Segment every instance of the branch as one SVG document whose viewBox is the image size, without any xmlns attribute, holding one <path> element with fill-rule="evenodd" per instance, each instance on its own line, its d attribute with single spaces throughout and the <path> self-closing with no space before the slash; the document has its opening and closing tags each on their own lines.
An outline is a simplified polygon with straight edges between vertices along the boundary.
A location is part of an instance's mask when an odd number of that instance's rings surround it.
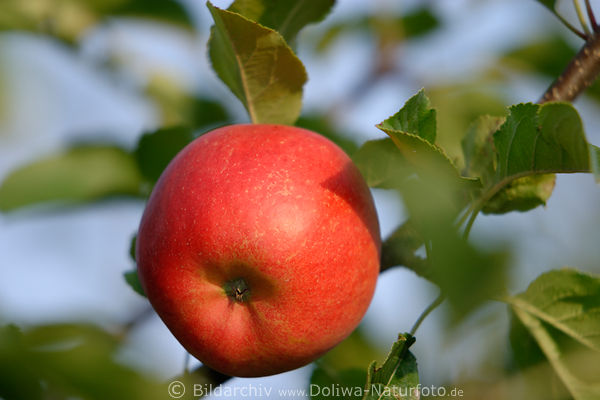
<svg viewBox="0 0 600 400">
<path fill-rule="evenodd" d="M 600 73 L 600 34 L 595 32 L 589 39 L 578 53 L 571 61 L 563 72 L 546 91 L 542 97 L 538 102 L 540 104 L 552 101 L 562 101 L 571 102 L 577 98 L 583 91 L 593 84 L 595 80 Z"/>
</svg>

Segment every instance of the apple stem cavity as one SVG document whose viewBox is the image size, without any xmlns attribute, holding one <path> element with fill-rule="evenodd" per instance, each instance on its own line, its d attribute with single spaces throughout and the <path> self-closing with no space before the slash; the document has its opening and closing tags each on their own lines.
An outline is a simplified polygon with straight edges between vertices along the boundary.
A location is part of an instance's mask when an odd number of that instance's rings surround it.
<svg viewBox="0 0 600 400">
<path fill-rule="evenodd" d="M 224 284 L 224 289 L 227 296 L 234 301 L 239 303 L 243 303 L 248 301 L 250 297 L 250 289 L 246 281 L 242 278 L 237 278 L 232 280 L 228 281 Z"/>
</svg>

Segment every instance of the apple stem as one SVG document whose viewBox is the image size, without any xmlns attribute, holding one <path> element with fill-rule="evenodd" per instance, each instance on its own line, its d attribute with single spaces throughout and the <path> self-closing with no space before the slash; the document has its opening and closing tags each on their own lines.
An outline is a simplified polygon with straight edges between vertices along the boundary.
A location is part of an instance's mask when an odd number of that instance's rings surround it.
<svg viewBox="0 0 600 400">
<path fill-rule="evenodd" d="M 247 302 L 250 296 L 250 289 L 246 281 L 242 278 L 238 278 L 228 281 L 224 284 L 224 288 L 226 295 L 236 302 L 240 303 Z"/>
</svg>

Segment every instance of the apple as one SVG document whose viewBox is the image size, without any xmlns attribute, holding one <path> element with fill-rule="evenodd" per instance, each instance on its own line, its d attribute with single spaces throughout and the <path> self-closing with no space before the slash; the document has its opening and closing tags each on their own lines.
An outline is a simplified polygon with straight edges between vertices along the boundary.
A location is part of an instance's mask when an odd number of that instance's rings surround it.
<svg viewBox="0 0 600 400">
<path fill-rule="evenodd" d="M 248 377 L 272 375 L 300 367 L 316 359 L 348 336 L 360 322 L 372 298 L 378 276 L 381 241 L 378 220 L 371 194 L 358 170 L 345 153 L 331 141 L 313 132 L 296 127 L 277 125 L 241 124 L 216 129 L 194 140 L 173 159 L 156 184 L 145 209 L 140 225 L 136 250 L 140 280 L 153 307 L 172 333 L 187 350 L 206 365 L 226 375 Z"/>
</svg>

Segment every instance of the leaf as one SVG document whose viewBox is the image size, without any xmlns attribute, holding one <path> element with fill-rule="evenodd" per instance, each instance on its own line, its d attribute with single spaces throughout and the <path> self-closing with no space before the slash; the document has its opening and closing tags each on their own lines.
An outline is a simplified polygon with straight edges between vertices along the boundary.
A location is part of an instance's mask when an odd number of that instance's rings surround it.
<svg viewBox="0 0 600 400">
<path fill-rule="evenodd" d="M 431 279 L 429 268 L 425 259 L 415 254 L 418 249 L 423 246 L 424 241 L 412 222 L 409 220 L 396 229 L 382 244 L 381 254 L 381 267 L 382 271 L 391 267 L 401 265 L 410 269 L 418 275 L 427 279 Z"/>
<path fill-rule="evenodd" d="M 400 398 L 410 400 L 416 400 L 420 398 L 418 387 L 419 382 L 416 358 L 408 350 L 415 340 L 411 335 L 407 334 L 399 335 L 399 339 L 393 344 L 390 352 L 384 363 L 379 367 L 374 360 L 370 365 L 367 372 L 367 380 L 365 386 L 365 391 L 364 400 L 376 399 L 381 400 L 387 399 L 394 400 Z"/>
<path fill-rule="evenodd" d="M 363 391 L 361 386 L 365 382 L 366 374 L 365 370 L 354 368 L 350 368 L 339 371 L 335 371 L 318 366 L 312 373 L 310 380 L 309 394 L 311 399 L 318 400 L 325 400 L 334 397 L 340 399 L 363 399 Z"/>
<path fill-rule="evenodd" d="M 500 117 L 485 115 L 479 117 L 469 128 L 461 143 L 465 161 L 465 167 L 463 173 L 468 176 L 478 178 L 484 187 L 489 186 L 495 180 L 497 164 L 496 151 L 493 140 L 493 135 L 505 121 L 505 117 Z"/>
<path fill-rule="evenodd" d="M 406 102 L 399 112 L 376 126 L 386 133 L 400 150 L 405 159 L 416 168 L 412 171 L 422 176 L 428 176 L 429 178 L 452 181 L 457 187 L 456 193 L 460 191 L 459 186 L 469 186 L 472 182 L 462 179 L 456 167 L 443 150 L 434 143 L 436 138 L 436 111 L 430 107 L 430 103 L 423 90 L 421 90 Z"/>
<path fill-rule="evenodd" d="M 391 139 L 386 139 L 374 140 L 365 142 L 354 154 L 352 158 L 368 185 L 375 188 L 394 189 L 398 188 L 406 177 L 411 174 L 402 155 Z"/>
<path fill-rule="evenodd" d="M 540 106 L 530 103 L 511 106 L 509 116 L 500 128 L 494 135 L 494 143 L 497 153 L 497 168 L 493 183 L 484 188 L 483 198 L 489 200 L 500 190 L 517 178 L 538 174 L 557 173 L 588 172 L 595 166 L 591 159 L 591 151 L 584 136 L 582 124 L 577 111 L 568 103 L 547 103 Z"/>
<path fill-rule="evenodd" d="M 328 15 L 336 1 L 334 0 L 235 0 L 228 10 L 241 15 L 264 26 L 279 32 L 287 43 L 293 44 L 299 31 L 305 26 L 309 24 L 321 21 Z"/>
<path fill-rule="evenodd" d="M 397 131 L 402 133 L 415 135 L 423 139 L 432 144 L 436 141 L 436 111 L 431 108 L 429 99 L 426 96 L 422 88 L 418 93 L 409 99 L 402 108 L 402 109 L 395 114 L 378 125 L 378 128 L 386 132 L 391 131 Z"/>
<path fill-rule="evenodd" d="M 146 378 L 134 370 L 115 361 L 119 346 L 118 338 L 96 327 L 89 325 L 63 324 L 34 326 L 22 332 L 13 326 L 0 327 L 0 397 L 8 399 L 25 399 L 29 400 L 53 398 L 78 398 L 93 400 L 113 399 L 117 400 L 134 399 L 163 399 L 167 389 L 162 385 Z"/>
<path fill-rule="evenodd" d="M 9 211 L 26 206 L 46 202 L 80 203 L 92 201 L 114 195 L 140 195 L 140 190 L 142 179 L 135 161 L 132 155 L 117 147 L 101 145 L 86 145 L 72 148 L 62 153 L 42 159 L 20 168 L 9 174 L 0 187 L 0 210 Z"/>
<path fill-rule="evenodd" d="M 136 262 L 136 247 L 137 237 L 137 233 L 135 233 L 132 237 L 130 245 L 129 254 L 130 257 L 132 261 Z"/>
<path fill-rule="evenodd" d="M 594 175 L 597 183 L 600 183 L 600 147 L 594 146 L 595 145 L 590 145 L 590 156 L 591 168 Z"/>
<path fill-rule="evenodd" d="M 322 356 L 317 362 L 319 366 L 330 372 L 335 371 L 343 371 L 349 369 L 359 368 L 364 372 L 365 365 L 369 365 L 373 358 L 384 357 L 378 347 L 370 341 L 360 327 L 352 332 L 349 337 Z M 365 382 L 366 372 L 360 384 L 360 387 Z"/>
<path fill-rule="evenodd" d="M 195 138 L 192 130 L 184 127 L 174 127 L 172 128 L 166 128 L 142 135 L 138 142 L 135 152 L 135 157 L 140 170 L 145 177 L 152 182 L 156 182 L 171 160 L 188 144 Z"/>
<path fill-rule="evenodd" d="M 223 105 L 209 98 L 199 96 L 189 93 L 188 89 L 175 81 L 170 77 L 163 74 L 155 74 L 150 78 L 145 91 L 157 104 L 161 112 L 161 126 L 186 126 L 192 129 L 200 129 L 204 131 L 229 123 L 231 119 Z"/>
<path fill-rule="evenodd" d="M 502 63 L 517 69 L 536 73 L 551 77 L 559 76 L 569 62 L 576 54 L 576 49 L 571 46 L 561 35 L 555 34 L 536 41 L 531 42 L 509 50 L 501 58 Z"/>
<path fill-rule="evenodd" d="M 569 103 L 547 103 L 541 106 L 532 104 L 522 104 L 511 107 L 509 116 L 498 132 L 494 136 L 494 142 L 498 152 L 498 164 L 496 181 L 526 173 L 567 172 L 582 172 L 589 171 L 590 165 L 590 156 L 581 121 L 577 112 Z"/>
<path fill-rule="evenodd" d="M 476 248 L 462 237 L 455 226 L 457 205 L 451 194 L 454 186 L 443 180 L 416 179 L 405 182 L 401 189 L 402 196 L 412 224 L 424 241 L 428 260 L 423 267 L 425 277 L 438 285 L 450 304 L 450 322 L 455 324 L 486 301 L 504 293 L 507 280 L 508 257 L 505 251 L 488 252 Z"/>
<path fill-rule="evenodd" d="M 209 54 L 214 69 L 219 77 L 243 103 L 253 123 L 293 124 L 298 117 L 302 106 L 302 88 L 307 79 L 304 67 L 280 34 L 273 30 L 262 26 L 234 12 L 219 9 L 208 3 L 206 3 L 215 21 L 209 42 Z"/>
<path fill-rule="evenodd" d="M 109 15 L 129 16 L 155 20 L 161 22 L 174 24 L 190 29 L 194 27 L 193 21 L 183 4 L 175 0 L 128 0 L 124 1 L 120 1 L 117 7 L 106 10 Z"/>
<path fill-rule="evenodd" d="M 137 268 L 132 270 L 131 270 L 124 273 L 124 278 L 128 285 L 136 292 L 142 296 L 147 297 L 144 290 L 142 285 L 141 284 L 138 273 Z"/>
<path fill-rule="evenodd" d="M 331 24 L 319 40 L 317 44 L 317 51 L 326 51 L 341 35 L 356 34 L 362 35 L 369 34 L 375 36 L 378 41 L 388 43 L 397 43 L 399 46 L 403 41 L 426 35 L 432 32 L 440 26 L 440 21 L 430 7 L 425 6 L 415 8 L 412 12 L 401 15 L 384 15 L 362 16 L 351 18 L 335 23 Z"/>
<path fill-rule="evenodd" d="M 33 6 L 31 1 L 11 0 L 3 0 L 3 11 L 0 15 L 0 30 L 25 30 L 50 35 L 70 43 L 75 43 L 79 40 L 94 26 L 114 16 L 122 16 L 148 18 L 161 22 L 171 23 L 188 28 L 194 27 L 191 20 L 183 5 L 174 0 L 79 0 L 75 1 L 55 0 L 37 1 Z"/>
<path fill-rule="evenodd" d="M 497 164 L 496 151 L 492 136 L 504 122 L 505 118 L 486 115 L 479 118 L 469 129 L 462 142 L 463 151 L 465 160 L 465 168 L 464 173 L 468 176 L 480 179 L 484 189 L 492 185 L 496 177 Z M 513 181 L 503 188 L 484 204 L 482 212 L 500 214 L 512 211 L 526 211 L 545 204 L 553 192 L 556 177 L 552 174 L 527 176 Z"/>
<path fill-rule="evenodd" d="M 556 13 L 555 9 L 555 5 L 557 0 L 536 0 L 540 3 L 554 13 Z"/>
<path fill-rule="evenodd" d="M 341 132 L 338 131 L 327 119 L 325 115 L 312 114 L 301 116 L 296 123 L 296 126 L 311 130 L 318 133 L 332 141 L 345 151 L 350 157 L 357 151 L 358 147 L 356 143 Z"/>
<path fill-rule="evenodd" d="M 554 174 L 543 174 L 523 177 L 512 181 L 483 205 L 482 212 L 486 214 L 501 214 L 513 211 L 528 211 L 546 203 L 552 194 L 555 185 L 556 177 Z"/>
<path fill-rule="evenodd" d="M 534 281 L 525 292 L 507 299 L 516 315 L 530 332 L 537 342 L 555 371 L 576 400 L 596 399 L 600 394 L 600 385 L 596 379 L 591 380 L 578 376 L 586 372 L 585 367 L 578 375 L 572 371 L 581 365 L 569 363 L 569 353 L 557 338 L 564 334 L 587 349 L 587 368 L 600 365 L 600 276 L 582 273 L 572 269 L 562 269 L 543 274 Z"/>
</svg>

